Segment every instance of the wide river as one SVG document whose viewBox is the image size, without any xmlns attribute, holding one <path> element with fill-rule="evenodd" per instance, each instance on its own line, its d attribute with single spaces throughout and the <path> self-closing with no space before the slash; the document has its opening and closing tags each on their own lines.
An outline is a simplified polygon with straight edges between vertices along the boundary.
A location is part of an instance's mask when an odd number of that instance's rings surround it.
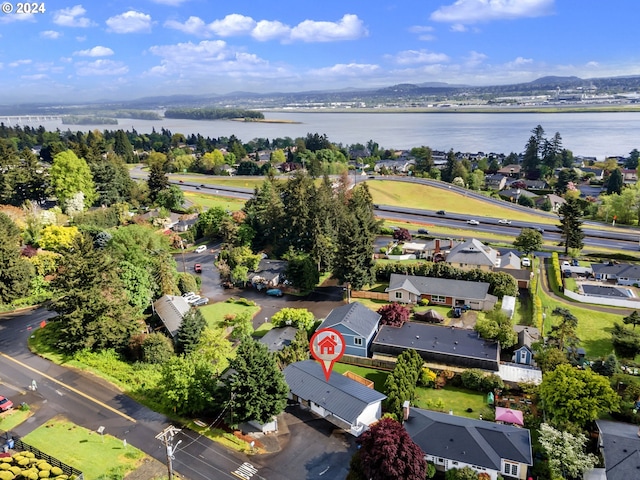
<svg viewBox="0 0 640 480">
<path fill-rule="evenodd" d="M 601 160 L 608 156 L 619 155 L 626 156 L 635 148 L 640 149 L 640 112 L 598 113 L 360 113 L 302 113 L 292 112 L 265 112 L 266 119 L 287 120 L 300 123 L 270 123 L 240 122 L 223 120 L 211 121 L 168 119 L 150 121 L 142 120 L 120 119 L 118 126 L 82 126 L 64 125 L 59 121 L 34 122 L 50 130 L 88 131 L 96 128 L 100 130 L 121 128 L 127 130 L 134 128 L 140 133 L 149 133 L 153 127 L 158 131 L 163 127 L 173 133 L 200 134 L 206 137 L 227 137 L 234 135 L 245 143 L 255 138 L 304 137 L 309 133 L 326 134 L 331 142 L 347 145 L 375 140 L 384 149 L 407 149 L 418 146 L 427 146 L 435 150 L 470 152 L 522 153 L 533 129 L 538 125 L 542 126 L 549 140 L 558 131 L 563 139 L 563 147 L 572 151 L 574 155 L 594 156 Z"/>
</svg>

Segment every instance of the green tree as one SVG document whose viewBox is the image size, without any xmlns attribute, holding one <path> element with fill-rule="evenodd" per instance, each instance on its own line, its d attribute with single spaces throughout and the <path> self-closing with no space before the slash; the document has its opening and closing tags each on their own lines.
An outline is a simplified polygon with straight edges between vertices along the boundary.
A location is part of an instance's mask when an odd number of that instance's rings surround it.
<svg viewBox="0 0 640 480">
<path fill-rule="evenodd" d="M 341 283 L 346 282 L 354 289 L 359 289 L 374 281 L 373 269 L 374 263 L 373 257 L 374 249 L 374 242 L 381 223 L 375 218 L 371 196 L 366 183 L 355 188 L 347 206 L 347 213 L 342 220 L 338 237 L 338 249 L 335 260 L 334 274 Z"/>
<path fill-rule="evenodd" d="M 171 340 L 165 335 L 159 332 L 152 332 L 144 337 L 141 347 L 142 361 L 154 364 L 163 364 L 174 356 L 174 346 Z"/>
<path fill-rule="evenodd" d="M 0 250 L 0 298 L 0 303 L 8 303 L 29 293 L 29 288 L 31 281 L 34 276 L 34 268 L 30 262 L 25 258 L 21 256 L 21 249 L 20 230 L 7 214 L 0 212 Z"/>
<path fill-rule="evenodd" d="M 101 156 L 97 159 L 89 163 L 97 195 L 96 203 L 107 206 L 130 201 L 134 187 L 134 183 L 129 174 L 127 167 L 119 156 L 112 154 L 108 154 L 104 160 Z"/>
<path fill-rule="evenodd" d="M 509 348 L 517 343 L 517 335 L 513 327 L 513 322 L 506 313 L 500 310 L 494 310 L 487 313 L 484 318 L 478 319 L 474 328 L 483 338 L 500 342 L 501 348 Z"/>
<path fill-rule="evenodd" d="M 586 453 L 587 437 L 581 434 L 575 435 L 565 431 L 560 431 L 555 429 L 550 425 L 546 423 L 542 423 L 539 430 L 539 441 L 548 461 L 551 472 L 557 476 L 563 478 L 582 478 L 585 472 L 592 469 L 598 464 L 598 460 L 596 456 L 592 454 Z"/>
<path fill-rule="evenodd" d="M 230 366 L 235 373 L 226 379 L 226 385 L 230 392 L 233 413 L 232 424 L 255 420 L 262 423 L 268 422 L 283 411 L 286 406 L 289 389 L 286 383 L 283 373 L 279 370 L 274 355 L 268 351 L 267 346 L 248 337 L 244 337 L 237 349 L 235 358 L 231 362 Z"/>
<path fill-rule="evenodd" d="M 315 288 L 319 281 L 320 277 L 317 266 L 311 258 L 309 254 L 292 254 L 285 257 L 288 261 L 286 273 L 286 278 L 291 282 L 293 286 L 304 292 L 310 292 Z"/>
<path fill-rule="evenodd" d="M 78 158 L 74 152 L 69 149 L 56 155 L 53 160 L 53 164 L 49 171 L 49 182 L 60 206 L 64 209 L 65 203 L 80 191 L 84 196 L 86 206 L 91 206 L 97 198 L 97 195 L 91 171 L 86 161 L 82 158 Z"/>
<path fill-rule="evenodd" d="M 236 315 L 232 322 L 233 328 L 229 337 L 234 340 L 241 340 L 246 338 L 250 338 L 254 331 L 251 315 L 247 312 L 243 312 L 237 315 Z"/>
<path fill-rule="evenodd" d="M 622 358 L 632 359 L 640 353 L 640 333 L 626 328 L 622 325 L 615 323 L 611 333 L 613 346 L 616 354 Z"/>
<path fill-rule="evenodd" d="M 283 308 L 274 314 L 271 319 L 271 323 L 276 327 L 293 326 L 296 328 L 309 331 L 315 322 L 315 317 L 311 312 L 304 308 Z"/>
<path fill-rule="evenodd" d="M 581 218 L 583 213 L 576 199 L 570 199 L 559 208 L 560 222 L 560 228 L 564 239 L 565 255 L 568 254 L 569 249 L 581 250 L 584 246 L 583 240 L 584 238 L 584 234 L 582 230 L 582 222 Z"/>
<path fill-rule="evenodd" d="M 608 178 L 606 183 L 607 187 L 606 192 L 608 196 L 614 193 L 619 194 L 621 193 L 624 186 L 624 181 L 622 173 L 619 168 L 615 168 L 610 174 Z"/>
<path fill-rule="evenodd" d="M 113 149 L 114 153 L 118 155 L 126 163 L 134 163 L 134 155 L 133 148 L 126 134 L 123 130 L 120 129 L 115 132 L 114 139 L 114 145 Z"/>
<path fill-rule="evenodd" d="M 283 347 L 280 351 L 276 352 L 276 358 L 279 366 L 282 370 L 289 364 L 309 359 L 310 355 L 309 348 L 309 341 L 306 330 L 302 329 L 298 329 L 293 340 L 290 344 Z"/>
<path fill-rule="evenodd" d="M 217 238 L 220 234 L 220 229 L 222 222 L 228 215 L 224 209 L 220 207 L 211 207 L 200 214 L 196 223 L 195 227 L 199 235 L 206 237 Z"/>
<path fill-rule="evenodd" d="M 470 467 L 467 466 L 462 468 L 456 468 L 448 469 L 445 473 L 445 480 L 478 480 L 478 472 Z"/>
<path fill-rule="evenodd" d="M 156 204 L 169 210 L 174 211 L 181 209 L 184 202 L 184 194 L 182 190 L 176 185 L 172 185 L 158 192 L 156 196 Z"/>
<path fill-rule="evenodd" d="M 548 345 L 553 346 L 564 352 L 567 348 L 574 356 L 580 342 L 579 341 L 576 332 L 578 324 L 578 319 L 568 308 L 557 307 L 552 311 L 552 315 L 560 317 L 560 321 L 555 325 L 553 325 L 551 331 L 549 332 Z"/>
<path fill-rule="evenodd" d="M 635 327 L 639 324 L 640 324 L 640 315 L 638 311 L 634 310 L 630 315 L 626 316 L 622 319 L 625 324 L 632 324 L 635 331 Z"/>
<path fill-rule="evenodd" d="M 559 365 L 569 363 L 566 352 L 562 351 L 554 346 L 546 346 L 542 343 L 534 344 L 535 360 L 537 365 L 542 371 L 544 373 L 552 371 Z"/>
<path fill-rule="evenodd" d="M 129 338 L 141 329 L 139 319 L 129 304 L 126 292 L 122 285 L 116 261 L 103 250 L 94 250 L 93 241 L 88 235 L 77 235 L 71 249 L 63 254 L 58 274 L 51 284 L 55 294 L 49 308 L 57 313 L 54 318 L 57 346 L 70 353 L 82 349 L 101 350 L 111 348 L 122 350 L 128 346 Z"/>
<path fill-rule="evenodd" d="M 523 170 L 527 178 L 531 179 L 535 179 L 539 178 L 541 161 L 540 155 L 544 140 L 544 130 L 541 125 L 539 125 L 532 130 L 532 134 L 525 147 L 525 151 L 523 156 L 522 165 Z"/>
<path fill-rule="evenodd" d="M 629 154 L 625 162 L 625 168 L 628 169 L 638 169 L 639 165 L 640 157 L 640 151 L 637 149 L 633 149 Z"/>
<path fill-rule="evenodd" d="M 178 415 L 195 415 L 214 410 L 214 400 L 216 392 L 217 378 L 212 364 L 205 359 L 194 355 L 174 356 L 163 364 L 160 381 L 158 387 L 162 394 L 161 398 L 164 405 Z"/>
<path fill-rule="evenodd" d="M 422 372 L 423 360 L 415 350 L 409 349 L 399 355 L 393 371 L 387 378 L 385 385 L 385 393 L 387 394 L 386 405 L 386 410 L 398 420 L 402 419 L 403 403 L 407 400 L 413 403 L 418 380 Z"/>
<path fill-rule="evenodd" d="M 222 329 L 206 328 L 202 333 L 200 340 L 196 349 L 195 355 L 210 362 L 216 375 L 219 375 L 226 370 L 233 352 L 233 347 L 230 341 L 226 338 L 226 334 Z"/>
<path fill-rule="evenodd" d="M 536 230 L 531 228 L 524 228 L 518 236 L 513 243 L 514 247 L 515 247 L 522 251 L 525 255 L 529 255 L 530 253 L 538 250 L 542 247 L 543 239 L 542 234 Z"/>
<path fill-rule="evenodd" d="M 199 309 L 195 308 L 191 308 L 184 316 L 176 336 L 176 349 L 178 353 L 190 355 L 196 348 L 200 341 L 202 333 L 205 330 L 207 323 Z"/>
<path fill-rule="evenodd" d="M 160 192 L 169 187 L 169 180 L 167 176 L 168 168 L 168 164 L 167 155 L 156 151 L 150 153 L 147 159 L 147 164 L 149 168 L 149 175 L 147 180 L 147 184 L 149 189 L 149 195 L 152 201 L 155 201 Z"/>
<path fill-rule="evenodd" d="M 572 423 L 581 428 L 585 428 L 589 422 L 596 420 L 601 413 L 607 413 L 617 411 L 619 398 L 615 392 L 610 386 L 607 378 L 597 374 L 590 370 L 581 370 L 566 364 L 562 364 L 552 371 L 545 374 L 539 389 L 539 393 L 544 409 L 552 420 L 552 424 L 561 426 L 567 422 Z"/>
</svg>

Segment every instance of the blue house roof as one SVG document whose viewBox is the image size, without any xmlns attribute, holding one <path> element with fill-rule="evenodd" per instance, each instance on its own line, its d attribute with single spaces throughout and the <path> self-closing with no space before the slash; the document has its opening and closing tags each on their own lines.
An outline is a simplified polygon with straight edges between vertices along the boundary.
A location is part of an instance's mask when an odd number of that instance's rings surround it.
<svg viewBox="0 0 640 480">
<path fill-rule="evenodd" d="M 347 377 L 334 372 L 327 382 L 320 364 L 312 360 L 306 360 L 288 365 L 284 370 L 285 379 L 290 389 L 291 393 L 305 400 L 311 401 L 337 416 L 353 424 L 368 405 L 384 400 L 386 396 L 375 390 L 367 387 Z"/>
<path fill-rule="evenodd" d="M 366 307 L 362 304 L 358 302 L 354 302 L 333 309 L 317 329 L 330 328 L 334 328 L 338 325 L 342 325 L 356 334 L 366 338 L 376 331 L 381 317 L 379 314 Z"/>
</svg>

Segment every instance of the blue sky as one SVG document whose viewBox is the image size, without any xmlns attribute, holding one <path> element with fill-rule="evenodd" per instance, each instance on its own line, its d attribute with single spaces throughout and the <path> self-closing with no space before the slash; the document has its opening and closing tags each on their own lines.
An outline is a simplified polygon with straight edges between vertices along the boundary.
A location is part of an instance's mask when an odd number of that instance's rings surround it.
<svg viewBox="0 0 640 480">
<path fill-rule="evenodd" d="M 227 93 L 235 91 L 266 92 L 379 87 L 402 83 L 442 82 L 481 85 L 527 82 L 546 75 L 596 77 L 640 74 L 640 50 L 636 23 L 640 13 L 638 0 L 440 0 L 277 0 L 269 2 L 262 0 L 211 1 L 205 0 L 51 0 L 43 2 L 45 13 L 17 14 L 17 2 L 3 3 L 2 10 L 13 8 L 13 12 L 0 14 L 0 104 L 57 100 L 69 102 L 103 99 L 130 99 L 152 95 Z"/>
</svg>

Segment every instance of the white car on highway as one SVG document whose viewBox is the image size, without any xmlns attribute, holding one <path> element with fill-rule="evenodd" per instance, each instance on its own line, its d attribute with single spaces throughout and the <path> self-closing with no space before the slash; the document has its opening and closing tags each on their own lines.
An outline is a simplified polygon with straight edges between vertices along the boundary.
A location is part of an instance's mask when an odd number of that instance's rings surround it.
<svg viewBox="0 0 640 480">
<path fill-rule="evenodd" d="M 480 223 L 479 221 L 472 219 L 471 219 L 467 221 L 467 224 L 472 225 L 479 225 Z"/>
<path fill-rule="evenodd" d="M 507 219 L 502 219 L 498 220 L 499 225 L 500 224 L 504 224 L 509 225 L 511 224 L 511 221 Z"/>
</svg>

